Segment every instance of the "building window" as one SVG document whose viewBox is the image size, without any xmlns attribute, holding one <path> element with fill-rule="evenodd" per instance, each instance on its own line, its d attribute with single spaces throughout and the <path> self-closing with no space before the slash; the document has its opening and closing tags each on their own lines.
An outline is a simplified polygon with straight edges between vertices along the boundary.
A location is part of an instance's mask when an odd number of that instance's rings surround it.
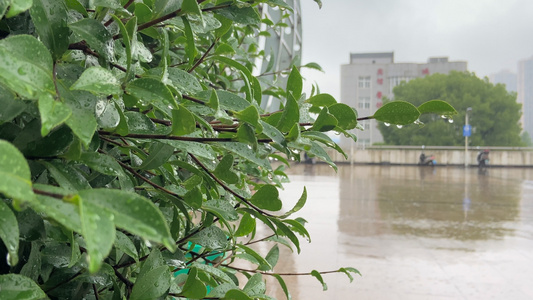
<svg viewBox="0 0 533 300">
<path fill-rule="evenodd" d="M 359 97 L 358 102 L 358 108 L 361 109 L 370 109 L 371 100 L 370 97 Z"/>
<path fill-rule="evenodd" d="M 362 127 L 363 125 L 364 130 L 370 130 L 370 125 L 369 121 L 366 120 L 362 122 Z"/>
<path fill-rule="evenodd" d="M 371 80 L 371 76 L 359 76 L 358 79 L 358 87 L 361 88 L 370 88 Z"/>
</svg>

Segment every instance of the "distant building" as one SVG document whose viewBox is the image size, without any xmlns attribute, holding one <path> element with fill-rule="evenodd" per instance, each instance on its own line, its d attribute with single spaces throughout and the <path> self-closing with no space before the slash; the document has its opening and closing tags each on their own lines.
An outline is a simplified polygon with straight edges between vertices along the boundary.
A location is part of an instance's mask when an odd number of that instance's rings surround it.
<svg viewBox="0 0 533 300">
<path fill-rule="evenodd" d="M 521 121 L 523 130 L 528 132 L 529 136 L 533 138 L 533 56 L 531 58 L 519 61 L 518 64 L 518 85 L 517 94 L 518 98 L 517 101 L 522 104 L 522 116 Z"/>
<path fill-rule="evenodd" d="M 289 26 L 283 27 L 267 27 L 266 23 L 262 23 L 260 31 L 268 31 L 269 36 L 262 35 L 258 35 L 258 43 L 259 49 L 264 50 L 266 60 L 256 62 L 258 73 L 253 75 L 268 73 L 273 75 L 262 76 L 263 81 L 273 83 L 280 87 L 285 88 L 287 79 L 287 76 L 275 76 L 273 73 L 285 70 L 289 70 L 292 65 L 300 65 L 302 46 L 302 22 L 300 0 L 288 0 L 284 2 L 293 8 L 293 12 L 266 5 L 261 5 L 259 9 L 262 19 L 269 18 L 273 23 L 277 23 L 282 20 Z M 279 99 L 265 94 L 262 98 L 261 107 L 267 111 L 274 111 L 279 109 Z M 273 64 L 269 64 L 269 59 L 274 59 Z M 283 17 L 288 14 L 288 19 Z"/>
<path fill-rule="evenodd" d="M 490 75 L 489 78 L 490 82 L 494 84 L 504 84 L 506 87 L 507 91 L 512 92 L 517 92 L 517 74 L 507 70 L 504 70 L 497 73 Z"/>
<path fill-rule="evenodd" d="M 350 53 L 350 63 L 341 66 L 341 102 L 356 108 L 360 117 L 373 115 L 376 110 L 382 106 L 383 97 L 393 99 L 393 88 L 403 82 L 407 82 L 414 78 L 423 77 L 435 73 L 442 73 L 446 74 L 453 70 L 458 71 L 467 71 L 467 63 L 463 61 L 450 62 L 447 57 L 435 57 L 429 58 L 427 63 L 394 63 L 394 52 L 387 52 L 383 53 Z M 361 147 L 383 142 L 383 138 L 377 127 L 377 122 L 374 120 L 368 120 L 361 123 L 365 130 L 355 132 L 358 137 L 357 145 Z M 341 146 L 347 147 L 349 143 L 342 139 Z"/>
</svg>

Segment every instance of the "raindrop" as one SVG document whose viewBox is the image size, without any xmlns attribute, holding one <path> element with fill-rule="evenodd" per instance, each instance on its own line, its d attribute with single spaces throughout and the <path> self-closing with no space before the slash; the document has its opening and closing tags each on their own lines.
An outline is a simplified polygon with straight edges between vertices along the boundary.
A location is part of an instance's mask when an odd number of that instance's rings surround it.
<svg viewBox="0 0 533 300">
<path fill-rule="evenodd" d="M 414 120 L 414 124 L 419 125 L 423 125 L 423 121 L 422 123 L 418 118 L 415 122 Z"/>
<path fill-rule="evenodd" d="M 444 119 L 446 119 L 448 117 L 444 115 L 439 116 Z"/>
<path fill-rule="evenodd" d="M 388 127 L 392 124 L 385 122 L 384 121 L 384 125 Z"/>
<path fill-rule="evenodd" d="M 455 121 L 453 119 L 449 118 L 448 121 L 449 123 L 453 123 Z"/>
<path fill-rule="evenodd" d="M 396 125 L 397 128 L 400 129 L 404 126 L 402 125 Z"/>
<path fill-rule="evenodd" d="M 19 69 L 18 67 L 18 71 L 17 69 L 19 75 L 26 75 L 26 71 L 21 67 Z"/>
</svg>

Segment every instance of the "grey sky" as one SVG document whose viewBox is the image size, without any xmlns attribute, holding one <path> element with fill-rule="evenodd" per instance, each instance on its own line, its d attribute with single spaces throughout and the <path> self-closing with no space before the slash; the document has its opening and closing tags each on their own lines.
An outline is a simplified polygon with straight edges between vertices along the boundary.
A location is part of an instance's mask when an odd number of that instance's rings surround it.
<svg viewBox="0 0 533 300">
<path fill-rule="evenodd" d="M 384 52 L 395 51 L 395 62 L 426 62 L 428 57 L 447 56 L 454 61 L 467 61 L 469 71 L 475 72 L 480 78 L 505 69 L 516 71 L 517 61 L 533 56 L 533 0 L 393 0 L 322 0 L 324 6 L 320 10 L 313 0 L 301 0 L 303 29 L 303 62 L 317 62 L 324 68 L 325 74 L 315 71 L 303 71 L 303 75 L 310 81 L 318 83 L 322 92 L 330 93 L 338 99 L 340 95 L 340 65 L 348 63 L 350 52 Z"/>
</svg>

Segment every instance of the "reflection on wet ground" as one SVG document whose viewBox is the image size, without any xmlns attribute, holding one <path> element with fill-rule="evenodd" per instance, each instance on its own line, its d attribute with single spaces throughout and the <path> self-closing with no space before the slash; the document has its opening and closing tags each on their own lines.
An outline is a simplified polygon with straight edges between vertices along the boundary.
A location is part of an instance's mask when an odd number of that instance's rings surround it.
<svg viewBox="0 0 533 300">
<path fill-rule="evenodd" d="M 308 272 L 312 270 L 331 270 L 347 266 L 355 267 L 362 273 L 362 277 L 356 276 L 351 284 L 345 274 L 323 275 L 329 290 L 322 293 L 322 286 L 312 277 L 291 277 L 286 281 L 295 299 L 533 299 L 533 286 L 530 281 L 533 277 L 533 170 L 495 168 L 481 174 L 475 169 L 390 166 L 340 166 L 337 174 L 327 165 L 295 165 L 288 171 L 291 181 L 281 194 L 285 208 L 290 209 L 301 194 L 305 185 L 308 190 L 307 206 L 298 214 L 309 221 L 307 226 L 312 238 L 312 244 L 302 243 L 302 253 L 297 255 L 284 248 L 275 272 Z M 284 300 L 283 292 L 272 281 L 270 295 Z"/>
</svg>

